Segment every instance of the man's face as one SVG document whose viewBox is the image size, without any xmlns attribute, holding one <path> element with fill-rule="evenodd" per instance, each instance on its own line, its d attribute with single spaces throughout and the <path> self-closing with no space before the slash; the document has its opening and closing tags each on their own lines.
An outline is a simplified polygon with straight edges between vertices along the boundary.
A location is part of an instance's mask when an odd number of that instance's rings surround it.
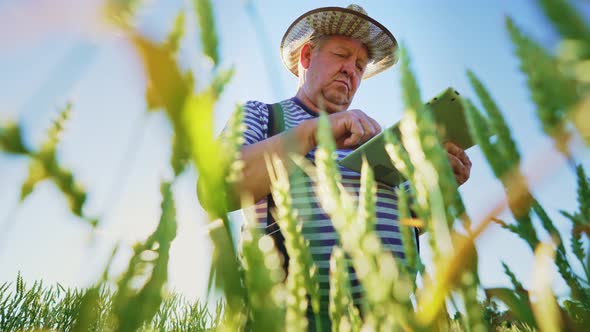
<svg viewBox="0 0 590 332">
<path fill-rule="evenodd" d="M 368 53 L 366 47 L 358 40 L 343 36 L 329 36 L 324 42 L 313 49 L 306 47 L 302 50 L 302 65 L 306 70 L 302 88 L 306 96 L 318 106 L 323 105 L 329 113 L 347 110 L 359 86 L 368 62 Z"/>
</svg>

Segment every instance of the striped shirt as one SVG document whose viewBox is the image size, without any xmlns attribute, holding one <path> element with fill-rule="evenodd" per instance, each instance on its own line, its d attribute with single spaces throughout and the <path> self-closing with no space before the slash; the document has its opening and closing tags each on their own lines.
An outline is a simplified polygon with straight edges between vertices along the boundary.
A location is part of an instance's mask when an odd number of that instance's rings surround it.
<svg viewBox="0 0 590 332">
<path fill-rule="evenodd" d="M 309 241 L 309 247 L 312 257 L 318 268 L 322 310 L 327 312 L 329 301 L 329 261 L 332 249 L 338 243 L 338 236 L 329 217 L 322 208 L 315 194 L 315 183 L 307 177 L 299 177 L 296 183 L 291 183 L 291 192 L 294 208 L 297 209 L 302 227 L 303 236 Z M 393 187 L 377 182 L 376 213 L 376 231 L 382 242 L 384 249 L 393 252 L 395 256 L 403 260 L 404 256 L 397 216 L 397 199 Z M 244 120 L 246 127 L 244 135 L 246 145 L 257 143 L 267 138 L 268 112 L 266 104 L 258 101 L 247 101 L 244 106 Z M 305 120 L 314 118 L 318 115 L 305 106 L 298 98 L 294 97 L 280 102 L 284 112 L 284 118 L 285 130 L 296 126 Z M 358 198 L 360 189 L 360 174 L 339 165 L 343 186 L 353 197 Z M 263 232 L 267 225 L 267 203 L 266 198 L 256 203 L 256 214 L 258 221 L 258 225 Z M 353 269 L 350 269 L 350 275 L 352 295 L 357 304 L 362 294 L 362 289 Z M 340 160 L 350 153 L 350 149 L 337 150 L 337 159 Z M 305 156 L 314 164 L 316 147 Z"/>
</svg>

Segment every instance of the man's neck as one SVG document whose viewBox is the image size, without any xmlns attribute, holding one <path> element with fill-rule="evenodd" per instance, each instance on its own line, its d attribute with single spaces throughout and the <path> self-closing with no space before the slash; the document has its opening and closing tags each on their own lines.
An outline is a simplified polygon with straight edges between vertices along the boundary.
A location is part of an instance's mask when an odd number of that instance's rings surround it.
<svg viewBox="0 0 590 332">
<path fill-rule="evenodd" d="M 324 105 L 322 105 L 323 100 L 318 101 L 310 99 L 301 87 L 299 88 L 295 96 L 297 98 L 304 104 L 307 108 L 315 113 L 319 114 L 321 110 L 325 110 L 329 113 L 333 113 L 341 111 L 332 107 L 324 102 Z"/>
<path fill-rule="evenodd" d="M 307 96 L 304 92 L 303 89 L 300 88 L 295 95 L 298 100 L 310 110 L 318 115 L 320 111 L 320 108 L 309 98 Z"/>
</svg>

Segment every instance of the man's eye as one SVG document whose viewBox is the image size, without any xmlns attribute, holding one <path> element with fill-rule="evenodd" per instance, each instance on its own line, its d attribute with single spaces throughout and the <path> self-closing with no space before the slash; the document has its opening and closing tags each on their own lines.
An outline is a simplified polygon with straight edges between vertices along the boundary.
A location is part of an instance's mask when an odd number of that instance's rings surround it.
<svg viewBox="0 0 590 332">
<path fill-rule="evenodd" d="M 334 53 L 336 56 L 344 58 L 342 57 L 345 57 L 345 55 L 340 53 Z"/>
</svg>

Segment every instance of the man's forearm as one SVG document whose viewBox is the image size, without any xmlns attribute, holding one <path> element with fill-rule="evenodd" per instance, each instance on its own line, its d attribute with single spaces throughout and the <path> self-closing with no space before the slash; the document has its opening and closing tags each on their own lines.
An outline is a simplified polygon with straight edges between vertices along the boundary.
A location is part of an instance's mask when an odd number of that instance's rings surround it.
<svg viewBox="0 0 590 332">
<path fill-rule="evenodd" d="M 255 202 L 267 196 L 270 192 L 270 180 L 265 159 L 266 154 L 269 157 L 274 155 L 284 160 L 286 165 L 288 164 L 288 154 L 294 153 L 305 155 L 315 146 L 315 134 L 317 126 L 317 120 L 306 120 L 296 127 L 257 143 L 250 145 L 244 146 L 241 151 L 241 158 L 244 163 L 243 176 L 241 180 L 234 189 L 234 195 L 246 194 L 254 198 Z"/>
</svg>

